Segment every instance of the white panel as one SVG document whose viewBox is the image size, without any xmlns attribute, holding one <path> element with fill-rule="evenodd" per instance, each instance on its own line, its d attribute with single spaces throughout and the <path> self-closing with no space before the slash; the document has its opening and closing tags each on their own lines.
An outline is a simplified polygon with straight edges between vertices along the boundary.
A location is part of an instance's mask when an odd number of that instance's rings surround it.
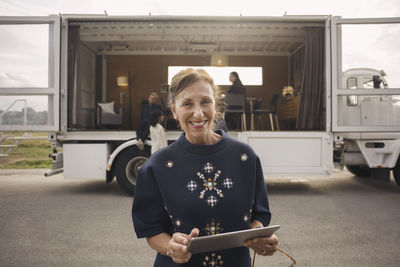
<svg viewBox="0 0 400 267">
<path fill-rule="evenodd" d="M 254 148 L 260 159 L 265 167 L 319 167 L 322 165 L 321 160 L 321 139 L 301 138 L 294 138 L 290 139 L 286 138 L 249 138 L 249 144 Z"/>
<path fill-rule="evenodd" d="M 369 126 L 375 126 L 384 125 L 388 126 L 393 125 L 393 111 L 392 113 L 393 108 L 392 104 L 391 97 L 385 96 L 374 96 L 370 97 L 363 97 L 361 107 L 362 115 L 361 117 L 362 121 L 362 125 Z"/>
<path fill-rule="evenodd" d="M 260 158 L 265 176 L 299 176 L 319 174 L 330 174 L 333 167 L 333 162 L 331 141 L 331 137 L 325 132 L 318 133 L 314 132 L 307 133 L 307 132 L 243 132 L 240 139 L 250 145 L 255 151 Z"/>
<path fill-rule="evenodd" d="M 108 144 L 103 143 L 103 144 L 63 144 L 64 164 L 64 178 L 69 179 L 106 179 L 106 174 L 107 158 L 110 152 L 110 148 Z"/>
</svg>

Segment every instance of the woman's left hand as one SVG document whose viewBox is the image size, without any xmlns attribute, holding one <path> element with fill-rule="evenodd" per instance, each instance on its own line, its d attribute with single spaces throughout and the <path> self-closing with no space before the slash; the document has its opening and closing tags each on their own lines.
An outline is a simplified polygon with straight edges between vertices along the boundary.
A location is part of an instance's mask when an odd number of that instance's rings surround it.
<svg viewBox="0 0 400 267">
<path fill-rule="evenodd" d="M 245 242 L 244 243 L 245 246 L 250 248 L 254 250 L 257 254 L 265 256 L 268 256 L 273 255 L 276 250 L 277 245 L 279 241 L 277 236 L 274 234 L 270 237 L 266 237 L 256 238 L 249 240 Z"/>
</svg>

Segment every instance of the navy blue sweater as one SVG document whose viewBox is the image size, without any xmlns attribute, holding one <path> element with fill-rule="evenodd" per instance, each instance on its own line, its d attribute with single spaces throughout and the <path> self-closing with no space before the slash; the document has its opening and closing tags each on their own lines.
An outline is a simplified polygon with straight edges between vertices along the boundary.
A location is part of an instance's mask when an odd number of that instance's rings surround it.
<svg viewBox="0 0 400 267">
<path fill-rule="evenodd" d="M 271 215 L 268 202 L 267 192 L 259 159 L 251 147 L 231 138 L 221 131 L 222 138 L 216 143 L 212 145 L 195 145 L 187 141 L 184 134 L 174 143 L 152 155 L 139 171 L 132 213 L 134 227 L 138 238 L 151 237 L 164 232 L 171 235 L 175 232 L 189 234 L 193 228 L 197 227 L 200 231 L 200 236 L 215 234 L 246 229 L 250 227 L 251 221 L 258 220 L 266 226 L 270 223 Z M 170 257 L 157 254 L 154 266 L 158 267 L 179 266 L 209 266 L 246 267 L 251 265 L 249 249 L 244 247 L 236 248 L 193 255 L 189 262 L 185 264 L 175 264 Z"/>
</svg>

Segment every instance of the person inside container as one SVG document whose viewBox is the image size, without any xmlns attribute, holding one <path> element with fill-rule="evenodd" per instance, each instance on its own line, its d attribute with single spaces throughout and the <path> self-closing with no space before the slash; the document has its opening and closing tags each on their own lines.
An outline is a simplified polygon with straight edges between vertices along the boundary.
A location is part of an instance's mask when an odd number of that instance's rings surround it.
<svg viewBox="0 0 400 267">
<path fill-rule="evenodd" d="M 270 237 L 256 238 L 245 243 L 243 247 L 193 254 L 188 250 L 187 246 L 191 238 L 265 226 L 269 225 L 271 219 L 267 191 L 259 158 L 251 147 L 230 137 L 222 130 L 213 131 L 214 122 L 220 115 L 220 90 L 205 70 L 185 69 L 174 76 L 169 87 L 171 98 L 171 109 L 174 117 L 179 123 L 183 131 L 178 140 L 151 156 L 139 170 L 132 210 L 132 217 L 135 231 L 138 238 L 146 238 L 150 247 L 157 251 L 154 266 L 158 267 L 179 266 L 212 266 L 251 267 L 250 248 L 262 256 L 271 255 L 275 252 L 278 241 L 276 234 Z"/>
<path fill-rule="evenodd" d="M 138 126 L 136 132 L 138 143 L 138 147 L 143 150 L 144 142 L 148 137 L 150 132 L 149 133 L 150 127 L 150 120 L 153 112 L 157 110 L 161 112 L 163 112 L 163 110 L 161 106 L 155 103 L 159 98 L 156 92 L 151 92 L 148 98 L 148 102 L 143 104 L 141 108 L 141 112 L 139 125 Z"/>
<path fill-rule="evenodd" d="M 228 98 L 230 94 L 239 94 L 243 95 L 244 98 L 246 98 L 246 90 L 239 77 L 238 72 L 234 71 L 229 74 L 229 80 L 232 84 L 228 90 L 227 92 L 227 96 Z M 233 129 L 238 129 L 240 124 L 238 124 L 238 119 L 241 114 L 227 113 L 226 116 L 226 121 L 228 128 Z M 244 107 L 240 106 L 229 105 L 228 109 L 240 109 Z"/>
<path fill-rule="evenodd" d="M 231 72 L 229 76 L 229 80 L 232 84 L 229 89 L 228 91 L 228 95 L 230 93 L 242 94 L 246 95 L 246 90 L 244 86 L 241 81 L 237 72 L 233 71 L 234 72 Z"/>
</svg>

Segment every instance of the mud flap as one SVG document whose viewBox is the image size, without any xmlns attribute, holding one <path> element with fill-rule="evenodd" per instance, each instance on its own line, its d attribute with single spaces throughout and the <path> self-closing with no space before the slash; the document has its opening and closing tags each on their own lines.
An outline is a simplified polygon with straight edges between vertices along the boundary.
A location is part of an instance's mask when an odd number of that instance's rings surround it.
<svg viewBox="0 0 400 267">
<path fill-rule="evenodd" d="M 390 183 L 390 169 L 388 168 L 371 168 L 371 177 L 376 180 L 387 183 Z"/>
</svg>

